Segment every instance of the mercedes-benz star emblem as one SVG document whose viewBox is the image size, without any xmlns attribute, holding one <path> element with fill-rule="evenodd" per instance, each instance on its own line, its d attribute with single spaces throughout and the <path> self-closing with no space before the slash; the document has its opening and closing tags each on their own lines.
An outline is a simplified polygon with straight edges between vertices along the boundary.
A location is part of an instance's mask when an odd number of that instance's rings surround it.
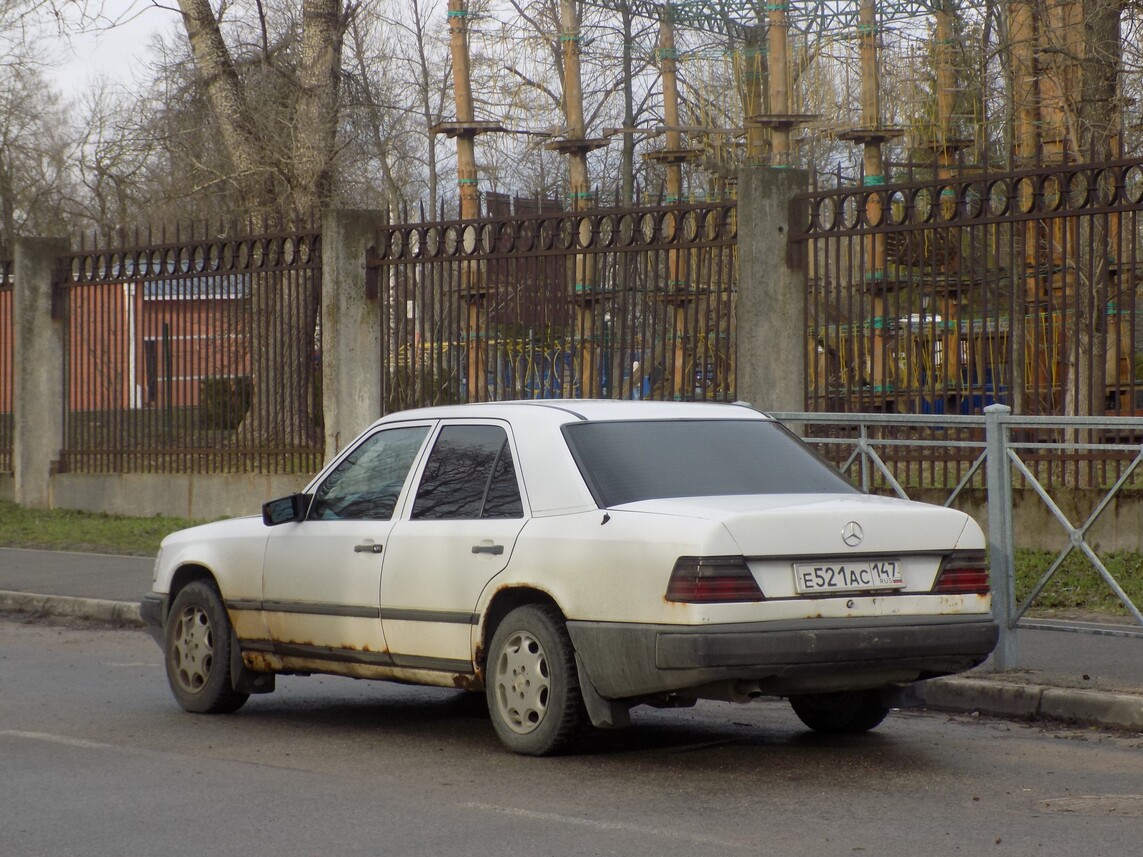
<svg viewBox="0 0 1143 857">
<path fill-rule="evenodd" d="M 862 541 L 864 536 L 862 528 L 856 521 L 850 521 L 842 528 L 842 538 L 844 543 L 850 547 L 857 547 Z"/>
</svg>

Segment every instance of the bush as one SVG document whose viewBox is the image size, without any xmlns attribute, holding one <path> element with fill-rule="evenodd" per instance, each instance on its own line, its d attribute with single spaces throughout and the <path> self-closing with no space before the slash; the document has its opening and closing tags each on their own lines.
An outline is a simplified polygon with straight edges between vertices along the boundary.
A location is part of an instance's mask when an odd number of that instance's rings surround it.
<svg viewBox="0 0 1143 857">
<path fill-rule="evenodd" d="M 199 424 L 202 429 L 225 430 L 234 430 L 239 426 L 250 407 L 252 396 L 252 380 L 248 375 L 238 377 L 210 377 L 202 379 L 200 383 L 199 412 Z"/>
</svg>

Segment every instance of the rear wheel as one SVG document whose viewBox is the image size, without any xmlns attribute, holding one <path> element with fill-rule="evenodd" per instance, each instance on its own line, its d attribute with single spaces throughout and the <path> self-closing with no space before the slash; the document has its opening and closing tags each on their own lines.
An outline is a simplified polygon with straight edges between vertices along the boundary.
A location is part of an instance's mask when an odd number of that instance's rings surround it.
<svg viewBox="0 0 1143 857">
<path fill-rule="evenodd" d="M 555 608 L 543 605 L 527 605 L 514 610 L 504 618 L 492 638 L 486 674 L 486 695 L 492 722 L 499 737 L 506 746 L 518 753 L 530 755 L 549 755 L 567 749 L 585 728 L 586 714 L 579 686 L 573 649 L 561 615 Z"/>
<path fill-rule="evenodd" d="M 197 713 L 230 713 L 241 707 L 248 698 L 248 694 L 235 691 L 232 685 L 231 664 L 232 629 L 224 606 L 216 589 L 205 581 L 194 581 L 181 590 L 175 599 L 166 621 L 165 632 L 166 669 L 170 686 L 177 701 L 185 710 Z"/>
<path fill-rule="evenodd" d="M 854 734 L 868 731 L 879 725 L 886 717 L 890 709 L 883 704 L 879 690 L 864 690 L 802 695 L 790 697 L 789 701 L 796 715 L 809 728 L 819 732 L 838 734 Z"/>
</svg>

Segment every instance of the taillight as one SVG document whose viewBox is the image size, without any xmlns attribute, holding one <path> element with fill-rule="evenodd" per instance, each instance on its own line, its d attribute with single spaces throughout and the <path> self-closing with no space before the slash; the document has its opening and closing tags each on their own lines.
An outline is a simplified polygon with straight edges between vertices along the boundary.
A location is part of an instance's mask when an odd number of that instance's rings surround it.
<svg viewBox="0 0 1143 857">
<path fill-rule="evenodd" d="M 676 561 L 666 593 L 666 600 L 674 602 L 743 602 L 764 600 L 764 596 L 743 556 L 726 557 L 681 557 Z"/>
<path fill-rule="evenodd" d="M 988 565 L 983 551 L 964 551 L 949 555 L 943 562 L 933 589 L 934 592 L 952 594 L 986 594 L 990 592 L 990 581 Z"/>
</svg>

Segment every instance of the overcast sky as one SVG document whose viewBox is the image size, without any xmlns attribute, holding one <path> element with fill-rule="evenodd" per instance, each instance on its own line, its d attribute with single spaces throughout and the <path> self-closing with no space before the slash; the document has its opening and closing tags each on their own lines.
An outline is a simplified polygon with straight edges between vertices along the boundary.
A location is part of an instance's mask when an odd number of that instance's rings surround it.
<svg viewBox="0 0 1143 857">
<path fill-rule="evenodd" d="M 106 20 L 116 22 L 114 26 L 99 28 L 89 32 L 77 32 L 75 20 L 65 23 L 66 34 L 59 39 L 58 47 L 64 61 L 51 70 L 50 74 L 65 97 L 74 98 L 95 78 L 102 76 L 129 86 L 146 66 L 146 51 L 153 33 L 171 30 L 177 22 L 176 14 L 169 9 L 158 8 L 146 0 L 106 0 L 103 5 Z"/>
</svg>

